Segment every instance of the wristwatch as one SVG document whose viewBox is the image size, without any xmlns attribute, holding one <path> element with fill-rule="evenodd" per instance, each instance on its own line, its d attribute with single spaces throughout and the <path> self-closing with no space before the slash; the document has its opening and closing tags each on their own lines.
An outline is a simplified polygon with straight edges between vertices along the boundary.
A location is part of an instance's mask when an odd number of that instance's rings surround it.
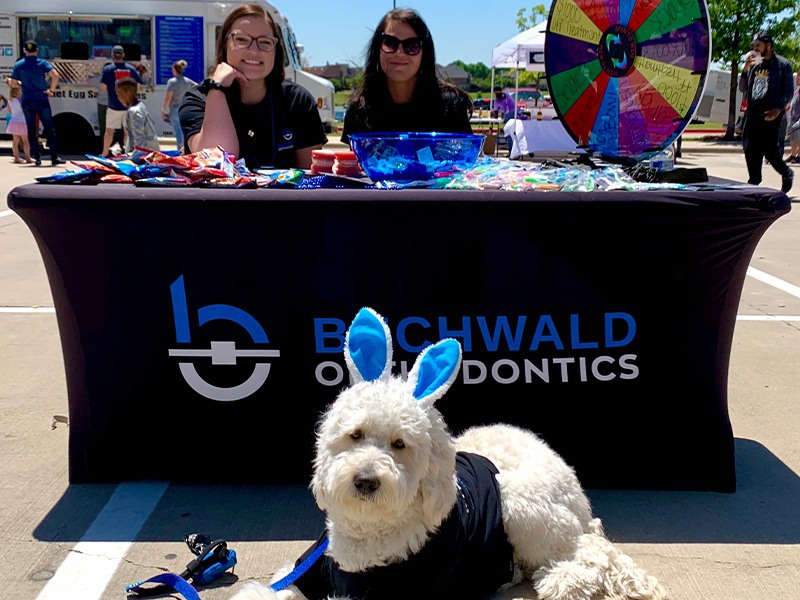
<svg viewBox="0 0 800 600">
<path fill-rule="evenodd" d="M 214 89 L 224 92 L 227 88 L 218 82 L 211 78 L 205 78 L 197 87 L 198 91 L 203 94 L 208 94 L 208 92 Z"/>
</svg>

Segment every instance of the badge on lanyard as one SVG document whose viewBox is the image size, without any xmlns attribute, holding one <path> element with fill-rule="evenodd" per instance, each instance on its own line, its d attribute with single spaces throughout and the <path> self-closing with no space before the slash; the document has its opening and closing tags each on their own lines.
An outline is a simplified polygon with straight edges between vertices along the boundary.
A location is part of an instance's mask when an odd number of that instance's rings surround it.
<svg viewBox="0 0 800 600">
<path fill-rule="evenodd" d="M 294 148 L 293 139 L 293 134 L 291 129 L 286 129 L 281 131 L 281 136 L 277 144 L 277 150 L 280 151 L 289 150 Z"/>
</svg>

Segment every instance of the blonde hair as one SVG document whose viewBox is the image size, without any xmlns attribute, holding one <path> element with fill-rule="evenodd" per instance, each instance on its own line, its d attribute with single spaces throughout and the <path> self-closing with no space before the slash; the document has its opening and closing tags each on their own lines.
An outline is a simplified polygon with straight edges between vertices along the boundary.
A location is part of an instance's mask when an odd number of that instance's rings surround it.
<svg viewBox="0 0 800 600">
<path fill-rule="evenodd" d="M 10 87 L 9 91 L 9 95 L 8 98 L 10 99 L 21 98 L 22 92 L 21 88 L 19 87 Z"/>
<path fill-rule="evenodd" d="M 179 60 L 175 62 L 174 62 L 172 66 L 178 76 L 182 76 L 183 72 L 187 65 L 187 62 L 184 60 Z"/>
</svg>

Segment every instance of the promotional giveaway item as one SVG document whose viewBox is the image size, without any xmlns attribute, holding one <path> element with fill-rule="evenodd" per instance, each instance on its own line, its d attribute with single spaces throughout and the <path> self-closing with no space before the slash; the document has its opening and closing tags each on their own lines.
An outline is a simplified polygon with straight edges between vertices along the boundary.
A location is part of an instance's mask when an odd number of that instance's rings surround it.
<svg viewBox="0 0 800 600">
<path fill-rule="evenodd" d="M 310 171 L 313 175 L 324 174 L 333 174 L 345 177 L 355 177 L 363 174 L 359 163 L 355 153 L 348 150 L 340 150 L 336 151 L 319 149 L 312 151 L 312 163 Z"/>
<path fill-rule="evenodd" d="M 333 167 L 336 157 L 334 152 L 330 150 L 317 149 L 312 151 L 312 161 L 311 170 L 312 174 L 333 173 Z"/>
<path fill-rule="evenodd" d="M 225 188 L 249 188 L 279 186 L 295 186 L 304 179 L 304 172 L 298 169 L 264 170 L 254 173 L 247 169 L 243 160 L 235 160 L 234 156 L 219 148 L 208 148 L 188 155 L 138 149 L 129 155 L 110 158 L 88 155 L 86 161 L 72 161 L 77 169 L 59 172 L 36 178 L 38 183 L 67 184 L 129 183 L 143 187 L 183 187 L 187 186 Z"/>
<path fill-rule="evenodd" d="M 554 105 L 567 131 L 577 143 L 606 159 L 629 163 L 641 161 L 669 146 L 691 120 L 702 94 L 710 58 L 711 35 L 706 0 L 554 0 L 551 6 L 545 44 L 545 68 Z"/>
<path fill-rule="evenodd" d="M 141 156 L 123 157 L 113 160 L 103 159 L 103 164 L 90 161 L 72 161 L 79 168 L 36 178 L 39 183 L 64 184 L 131 183 L 138 187 L 254 188 L 277 187 L 298 189 L 347 188 L 397 189 L 408 188 L 532 191 L 559 191 L 580 192 L 621 190 L 640 191 L 663 189 L 685 189 L 684 183 L 704 182 L 705 178 L 669 183 L 652 176 L 652 171 L 666 168 L 658 161 L 661 153 L 633 168 L 609 164 L 569 164 L 551 160 L 541 163 L 509 161 L 481 156 L 470 166 L 453 163 L 444 164 L 429 177 L 427 173 L 415 171 L 421 179 L 377 177 L 374 182 L 364 178 L 354 153 L 344 151 L 330 152 L 334 157 L 331 172 L 312 170 L 310 177 L 301 169 L 260 169 L 252 174 L 241 161 L 231 164 L 232 158 L 217 148 L 190 155 L 172 157 L 159 152 L 151 152 Z M 394 165 L 408 165 L 396 157 Z"/>
<path fill-rule="evenodd" d="M 351 177 L 361 175 L 362 171 L 355 153 L 351 151 L 339 151 L 335 153 L 335 162 L 332 169 L 334 174 L 346 177 Z"/>
<path fill-rule="evenodd" d="M 472 134 L 428 132 L 418 133 L 414 132 L 400 133 L 369 132 L 371 133 L 356 133 L 349 135 L 351 146 L 362 168 L 373 181 L 406 181 L 429 180 L 439 176 L 444 173 L 467 169 L 474 165 L 481 151 L 485 136 Z"/>
</svg>

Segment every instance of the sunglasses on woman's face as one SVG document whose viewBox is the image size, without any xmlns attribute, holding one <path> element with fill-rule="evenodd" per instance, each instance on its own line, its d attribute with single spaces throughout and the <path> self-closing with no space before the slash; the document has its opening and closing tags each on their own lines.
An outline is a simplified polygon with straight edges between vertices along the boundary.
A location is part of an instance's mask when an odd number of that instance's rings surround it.
<svg viewBox="0 0 800 600">
<path fill-rule="evenodd" d="M 386 34 L 382 34 L 381 41 L 381 48 L 384 52 L 391 53 L 396 53 L 401 45 L 405 54 L 410 56 L 414 56 L 420 53 L 424 42 L 418 37 L 414 37 L 401 40 L 394 36 Z"/>
</svg>

